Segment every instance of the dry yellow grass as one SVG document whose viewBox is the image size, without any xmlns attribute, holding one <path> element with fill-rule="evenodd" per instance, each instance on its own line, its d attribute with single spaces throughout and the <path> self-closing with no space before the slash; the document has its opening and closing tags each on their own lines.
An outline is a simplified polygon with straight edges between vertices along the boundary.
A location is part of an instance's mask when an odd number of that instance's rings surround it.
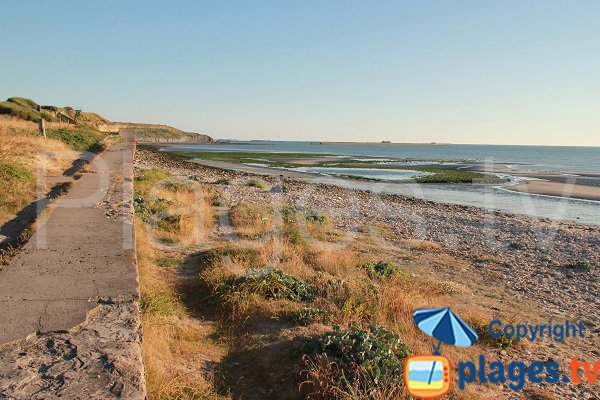
<svg viewBox="0 0 600 400">
<path fill-rule="evenodd" d="M 212 373 L 208 364 L 219 361 L 225 353 L 224 347 L 214 343 L 209 337 L 214 334 L 214 326 L 208 323 L 200 323 L 189 315 L 181 301 L 176 289 L 177 277 L 173 272 L 157 266 L 154 261 L 159 250 L 154 249 L 150 240 L 144 233 L 142 222 L 138 219 L 136 223 L 136 241 L 142 302 L 143 344 L 143 355 L 146 372 L 148 400 L 177 399 L 226 399 L 216 394 L 212 380 Z"/>
<path fill-rule="evenodd" d="M 152 234 L 155 239 L 166 244 L 176 244 L 180 246 L 188 246 L 197 244 L 207 238 L 214 223 L 215 214 L 211 205 L 213 193 L 202 185 L 194 182 L 181 182 L 176 180 L 163 170 L 140 170 L 135 182 L 136 193 L 141 194 L 149 208 L 149 212 L 153 213 L 152 219 L 153 225 L 145 225 L 146 232 Z M 160 212 L 152 207 L 160 207 Z"/>
<path fill-rule="evenodd" d="M 472 306 L 474 293 L 457 283 L 409 273 L 408 266 L 421 263 L 431 269 L 441 266 L 451 266 L 456 270 L 464 269 L 464 264 L 449 254 L 437 243 L 415 239 L 403 240 L 401 248 L 383 247 L 372 239 L 372 230 L 365 230 L 354 245 L 344 247 L 339 243 L 327 243 L 320 239 L 331 229 L 332 221 L 308 222 L 291 218 L 278 226 L 277 214 L 266 205 L 242 205 L 233 208 L 229 221 L 245 240 L 221 247 L 223 257 L 207 257 L 199 278 L 213 293 L 211 306 L 223 314 L 218 321 L 222 339 L 229 344 L 228 365 L 236 365 L 236 353 L 240 357 L 261 354 L 258 349 L 269 349 L 269 341 L 286 334 L 291 340 L 301 336 L 319 335 L 328 328 L 318 319 L 309 321 L 300 331 L 290 327 L 290 315 L 296 315 L 308 308 L 321 310 L 326 316 L 328 324 L 338 323 L 345 327 L 355 320 L 363 324 L 378 322 L 398 334 L 414 353 L 430 353 L 433 340 L 415 327 L 412 316 L 415 309 L 426 307 L 450 307 L 473 326 L 485 326 L 492 317 L 482 309 Z M 170 377 L 164 366 L 176 366 L 170 369 L 185 371 L 189 362 L 197 360 L 194 350 L 200 354 L 208 352 L 217 360 L 202 324 L 198 325 L 180 308 L 172 306 L 166 314 L 157 312 L 144 314 L 145 349 L 149 386 L 152 398 L 176 398 L 178 388 L 194 384 L 182 374 Z M 307 302 L 282 298 L 266 298 L 258 292 L 245 292 L 231 283 L 250 268 L 275 268 L 316 288 L 316 300 Z M 178 279 L 149 262 L 141 263 L 142 288 L 150 293 L 166 293 L 162 300 L 178 303 L 173 284 Z M 341 397 L 361 400 L 377 398 L 396 399 L 404 387 L 396 382 L 389 387 L 351 388 L 352 393 L 338 393 Z M 444 354 L 453 362 L 476 358 L 476 354 L 497 352 L 496 344 L 483 342 L 467 349 L 444 347 Z M 453 393 L 454 398 L 475 399 L 497 398 L 496 388 L 472 384 L 466 391 Z M 381 260 L 396 264 L 399 271 L 390 277 L 370 276 L 363 266 L 367 262 Z M 159 196 L 179 205 L 189 205 L 192 199 L 186 189 L 173 190 L 167 186 L 156 191 Z M 195 371 L 196 387 L 196 398 L 208 398 L 202 392 L 212 393 L 211 379 L 201 371 Z M 327 374 L 319 368 L 330 368 L 316 359 L 310 359 L 308 375 L 316 379 Z M 287 365 L 300 364 L 300 360 L 290 352 L 282 355 L 281 361 Z M 259 357 L 251 361 L 254 368 L 269 369 L 270 365 L 261 365 Z M 393 236 L 385 226 L 378 226 L 378 235 Z M 211 210 L 209 199 L 200 206 Z M 277 391 L 286 383 L 280 383 L 273 387 Z M 222 240 L 207 232 L 209 239 Z M 167 382 L 179 382 L 171 387 Z M 373 396 L 364 396 L 368 390 Z"/>
<path fill-rule="evenodd" d="M 76 156 L 67 145 L 60 141 L 53 139 L 45 139 L 37 134 L 37 124 L 31 122 L 4 118 L 0 118 L 0 162 L 14 162 L 24 166 L 33 172 L 35 172 L 37 165 L 37 155 L 45 153 L 49 162 L 47 166 L 47 171 L 50 175 L 62 172 L 76 157 Z"/>
<path fill-rule="evenodd" d="M 313 261 L 313 268 L 327 273 L 337 277 L 343 277 L 347 278 L 356 276 L 358 274 L 362 274 L 365 272 L 358 269 L 360 266 L 365 263 L 365 258 L 352 249 L 347 247 L 343 248 L 329 248 L 326 246 L 321 246 L 321 249 L 316 251 Z"/>
<path fill-rule="evenodd" d="M 24 171 L 18 175 L 13 172 L 11 179 L 4 177 L 0 182 L 0 224 L 9 219 L 12 215 L 35 199 L 36 191 L 35 178 L 39 170 L 47 176 L 54 176 L 59 175 L 70 166 L 77 156 L 66 144 L 54 139 L 45 139 L 37 135 L 37 124 L 31 122 L 7 118 L 0 118 L 0 165 L 6 171 Z M 40 188 L 43 193 L 49 188 Z"/>
<path fill-rule="evenodd" d="M 411 239 L 400 240 L 400 244 L 404 245 L 411 249 L 422 251 L 438 251 L 442 249 L 442 247 L 440 244 L 426 240 Z"/>
<path fill-rule="evenodd" d="M 239 237 L 253 239 L 259 238 L 270 232 L 271 232 L 273 224 L 273 213 L 270 207 L 258 205 L 240 204 L 230 210 L 229 219 L 231 224 L 236 228 L 235 232 Z"/>
<path fill-rule="evenodd" d="M 172 250 L 165 250 L 164 246 L 157 246 L 156 237 L 170 243 L 191 245 L 199 243 L 206 235 L 213 223 L 213 211 L 210 205 L 210 193 L 203 191 L 199 184 L 175 181 L 167 172 L 160 170 L 137 170 L 135 185 L 136 193 L 142 196 L 149 205 L 152 197 L 168 204 L 167 212 L 174 218 L 154 226 L 154 231 L 137 216 L 136 221 L 136 240 L 140 285 L 143 332 L 143 353 L 149 400 L 176 399 L 228 399 L 216 393 L 213 381 L 212 365 L 219 362 L 225 354 L 226 346 L 213 340 L 216 328 L 214 323 L 195 319 L 183 300 L 186 278 L 177 273 L 177 264 L 171 267 L 159 266 L 156 260 L 172 254 Z"/>
</svg>

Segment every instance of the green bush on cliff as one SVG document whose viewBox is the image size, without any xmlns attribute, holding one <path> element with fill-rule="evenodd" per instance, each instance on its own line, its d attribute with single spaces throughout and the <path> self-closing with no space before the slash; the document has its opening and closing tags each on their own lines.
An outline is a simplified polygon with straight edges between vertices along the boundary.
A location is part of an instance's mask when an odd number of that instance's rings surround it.
<svg viewBox="0 0 600 400">
<path fill-rule="evenodd" d="M 104 149 L 100 135 L 88 131 L 61 129 L 47 130 L 47 136 L 59 140 L 69 145 L 74 151 L 85 151 L 97 153 Z"/>
<path fill-rule="evenodd" d="M 16 103 L 6 101 L 4 102 L 0 102 L 0 114 L 9 115 L 17 118 L 35 122 L 39 121 L 40 117 L 40 113 L 36 110 L 27 108 L 20 105 Z"/>
</svg>

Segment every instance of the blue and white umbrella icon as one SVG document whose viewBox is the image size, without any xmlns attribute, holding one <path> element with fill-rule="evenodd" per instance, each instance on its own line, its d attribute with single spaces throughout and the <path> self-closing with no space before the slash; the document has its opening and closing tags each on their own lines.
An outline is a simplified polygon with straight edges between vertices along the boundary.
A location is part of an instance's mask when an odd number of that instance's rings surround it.
<svg viewBox="0 0 600 400">
<path fill-rule="evenodd" d="M 438 339 L 438 344 L 433 346 L 434 354 L 439 355 L 442 342 L 452 345 L 462 347 L 467 347 L 471 346 L 477 341 L 478 337 L 475 331 L 448 308 L 435 308 L 433 309 L 422 309 L 416 310 L 413 314 L 414 321 L 421 330 L 428 335 Z"/>
</svg>

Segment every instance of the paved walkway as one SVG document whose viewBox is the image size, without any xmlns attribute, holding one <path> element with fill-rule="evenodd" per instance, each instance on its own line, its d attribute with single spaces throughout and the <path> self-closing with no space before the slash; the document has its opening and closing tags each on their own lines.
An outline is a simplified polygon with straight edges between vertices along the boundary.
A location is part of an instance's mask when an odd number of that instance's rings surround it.
<svg viewBox="0 0 600 400">
<path fill-rule="evenodd" d="M 137 295 L 137 275 L 134 261 L 132 224 L 114 212 L 115 200 L 119 209 L 124 202 L 123 191 L 131 191 L 132 145 L 128 137 L 125 142 L 114 146 L 96 158 L 90 167 L 65 195 L 52 204 L 46 212 L 47 218 L 40 218 L 35 234 L 29 241 L 0 273 L 0 344 L 23 338 L 36 331 L 43 332 L 69 329 L 85 320 L 87 312 L 98 305 L 97 299 Z M 112 206 L 113 210 L 107 210 L 108 202 Z"/>
</svg>

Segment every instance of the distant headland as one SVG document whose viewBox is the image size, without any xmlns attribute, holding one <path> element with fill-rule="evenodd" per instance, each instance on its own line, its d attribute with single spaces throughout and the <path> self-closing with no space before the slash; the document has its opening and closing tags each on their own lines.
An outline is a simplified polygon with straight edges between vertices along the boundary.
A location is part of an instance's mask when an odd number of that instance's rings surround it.
<svg viewBox="0 0 600 400">
<path fill-rule="evenodd" d="M 329 145 L 333 144 L 338 145 L 379 145 L 402 146 L 450 146 L 450 143 L 438 143 L 434 142 L 424 143 L 394 143 L 390 141 L 370 142 L 362 142 L 340 141 L 323 141 L 317 143 L 324 145 Z"/>
</svg>

